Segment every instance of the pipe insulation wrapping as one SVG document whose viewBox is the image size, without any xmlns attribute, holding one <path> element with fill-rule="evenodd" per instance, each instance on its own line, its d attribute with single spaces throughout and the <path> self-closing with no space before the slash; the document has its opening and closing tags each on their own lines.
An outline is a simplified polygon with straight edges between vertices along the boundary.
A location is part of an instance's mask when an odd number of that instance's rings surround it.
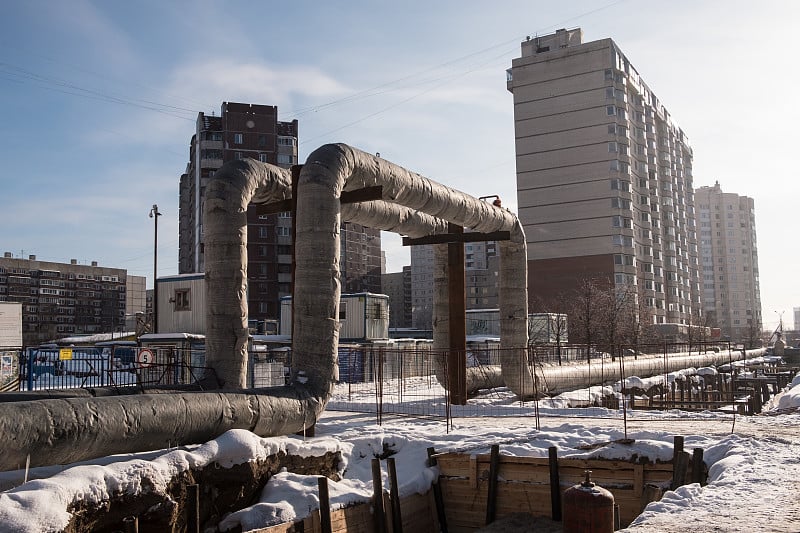
<svg viewBox="0 0 800 533">
<path fill-rule="evenodd" d="M 206 319 L 206 361 L 222 384 L 224 391 L 111 397 L 53 399 L 5 403 L 0 414 L 0 470 L 17 469 L 29 454 L 32 466 L 79 461 L 116 453 L 143 451 L 175 445 L 205 442 L 232 428 L 246 428 L 262 436 L 276 436 L 300 431 L 314 424 L 324 409 L 337 376 L 338 312 L 340 294 L 339 231 L 341 220 L 350 220 L 373 228 L 399 232 L 413 237 L 445 232 L 449 222 L 478 232 L 510 231 L 512 244 L 501 265 L 501 283 L 509 283 L 506 276 L 526 272 L 525 238 L 515 214 L 439 184 L 378 157 L 341 144 L 323 146 L 312 153 L 300 173 L 296 195 L 295 240 L 296 258 L 291 383 L 283 387 L 245 391 L 247 372 L 247 208 L 252 203 L 267 203 L 291 198 L 291 171 L 249 159 L 228 162 L 207 183 L 203 216 L 207 300 Z M 501 298 L 501 320 L 523 321 L 503 328 L 512 333 L 504 345 L 520 347 L 527 345 L 527 297 L 525 289 Z M 379 185 L 383 187 L 383 200 L 340 206 L 341 192 Z M 526 284 L 524 277 L 513 285 Z"/>
</svg>

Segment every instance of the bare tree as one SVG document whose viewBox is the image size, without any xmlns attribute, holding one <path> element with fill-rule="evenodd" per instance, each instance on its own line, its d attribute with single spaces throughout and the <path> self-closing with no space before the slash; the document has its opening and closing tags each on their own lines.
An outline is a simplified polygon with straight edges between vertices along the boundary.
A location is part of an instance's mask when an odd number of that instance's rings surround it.
<svg viewBox="0 0 800 533">
<path fill-rule="evenodd" d="M 599 318 L 601 326 L 600 331 L 604 350 L 612 353 L 621 343 L 629 343 L 634 332 L 638 327 L 638 311 L 637 304 L 638 298 L 636 287 L 631 285 L 625 285 L 604 290 L 602 301 L 602 313 Z"/>
<path fill-rule="evenodd" d="M 601 335 L 602 322 L 601 318 L 605 310 L 607 296 L 606 295 L 606 285 L 596 278 L 581 278 L 571 298 L 572 302 L 570 316 L 572 324 L 572 330 L 573 340 L 581 344 L 585 344 L 587 348 L 587 360 L 589 360 L 592 347 L 596 345 Z"/>
<path fill-rule="evenodd" d="M 747 318 L 746 341 L 746 345 L 748 349 L 758 348 L 762 346 L 762 332 L 759 324 L 757 320 L 753 318 Z"/>
</svg>

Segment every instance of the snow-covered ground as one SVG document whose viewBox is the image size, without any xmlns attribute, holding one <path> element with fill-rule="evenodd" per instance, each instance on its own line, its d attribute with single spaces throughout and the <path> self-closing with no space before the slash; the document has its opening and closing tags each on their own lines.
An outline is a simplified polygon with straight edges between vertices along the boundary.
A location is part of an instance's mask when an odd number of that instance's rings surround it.
<svg viewBox="0 0 800 533">
<path fill-rule="evenodd" d="M 112 457 L 65 469 L 37 469 L 28 475 L 39 478 L 21 484 L 24 472 L 0 473 L 0 531 L 58 531 L 68 523 L 68 505 L 79 498 L 99 502 L 113 493 L 138 491 L 145 476 L 152 480 L 166 480 L 177 472 L 215 462 L 228 466 L 283 450 L 296 454 L 318 455 L 325 451 L 339 450 L 344 458 L 341 481 L 329 484 L 333 506 L 368 500 L 372 491 L 371 458 L 389 448 L 394 452 L 402 495 L 426 492 L 437 473 L 425 465 L 428 449 L 487 454 L 492 444 L 499 444 L 502 454 L 546 457 L 549 446 L 558 446 L 560 456 L 629 457 L 633 454 L 667 461 L 672 455 L 673 435 L 684 435 L 686 450 L 701 446 L 710 469 L 708 486 L 688 485 L 665 494 L 660 502 L 650 504 L 628 530 L 635 532 L 764 531 L 800 531 L 800 458 L 800 413 L 746 417 L 715 413 L 629 412 L 627 422 L 619 413 L 596 408 L 569 411 L 596 415 L 591 418 L 565 418 L 540 401 L 540 413 L 554 415 L 541 417 L 538 431 L 532 416 L 532 404 L 521 405 L 500 394 L 479 401 L 509 406 L 508 417 L 456 417 L 450 426 L 441 418 L 393 417 L 376 426 L 374 414 L 328 410 L 317 425 L 315 438 L 286 437 L 265 439 L 238 429 L 202 445 L 132 456 Z M 256 505 L 228 516 L 222 526 L 254 528 L 303 516 L 318 505 L 316 477 L 286 473 L 273 476 Z M 773 404 L 785 411 L 800 407 L 800 377 Z M 635 441 L 631 446 L 613 443 L 626 435 Z M 601 443 L 607 443 L 588 452 L 578 448 Z"/>
</svg>

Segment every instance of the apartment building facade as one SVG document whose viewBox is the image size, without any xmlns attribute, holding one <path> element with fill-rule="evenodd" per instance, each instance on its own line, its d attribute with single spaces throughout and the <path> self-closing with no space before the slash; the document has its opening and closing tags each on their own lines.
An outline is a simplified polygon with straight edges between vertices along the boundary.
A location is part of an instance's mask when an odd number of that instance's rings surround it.
<svg viewBox="0 0 800 533">
<path fill-rule="evenodd" d="M 521 45 L 521 55 L 507 72 L 507 89 L 513 94 L 519 215 L 526 234 L 529 264 L 529 298 L 532 311 L 546 311 L 552 301 L 575 290 L 582 279 L 590 279 L 633 292 L 654 323 L 689 323 L 701 306 L 692 177 L 692 150 L 687 137 L 612 39 L 584 43 L 580 28 L 526 40 Z"/>
<path fill-rule="evenodd" d="M 706 320 L 709 325 L 720 328 L 723 336 L 737 343 L 753 344 L 761 338 L 762 324 L 759 272 L 754 202 L 752 198 L 722 191 L 720 184 L 716 182 L 714 186 L 698 187 L 695 192 L 698 217 L 701 263 L 703 278 L 703 306 Z"/>
<path fill-rule="evenodd" d="M 496 243 L 490 242 L 465 243 L 465 300 L 467 309 L 493 309 L 499 307 L 499 258 Z M 433 313 L 434 249 L 432 245 L 412 246 L 410 256 L 412 328 L 422 330 L 428 330 L 432 328 Z"/>
<path fill-rule="evenodd" d="M 37 260 L 36 256 L 30 255 L 27 259 L 15 257 L 6 251 L 0 261 L 0 301 L 22 302 L 23 342 L 24 346 L 32 346 L 70 336 L 129 331 L 135 331 L 136 317 L 145 313 L 145 276 L 128 276 L 125 269 L 98 266 L 97 261 L 85 266 L 73 259 L 69 264 Z"/>
<path fill-rule="evenodd" d="M 393 329 L 396 328 L 412 328 L 411 278 L 411 266 L 404 266 L 401 272 L 387 273 L 382 275 L 382 293 L 389 296 L 389 327 Z"/>
<path fill-rule="evenodd" d="M 208 181 L 225 162 L 247 157 L 286 168 L 298 164 L 298 121 L 278 121 L 278 108 L 274 106 L 229 102 L 222 103 L 220 116 L 199 113 L 190 145 L 190 157 L 184 174 L 180 177 L 179 198 L 179 274 L 199 273 L 204 271 L 203 214 L 204 193 Z M 280 298 L 291 295 L 292 257 L 292 218 L 289 212 L 261 215 L 253 205 L 248 210 L 248 298 L 249 318 L 256 320 L 278 320 L 280 310 Z M 342 224 L 343 275 L 343 292 L 380 292 L 380 231 L 348 224 Z"/>
</svg>

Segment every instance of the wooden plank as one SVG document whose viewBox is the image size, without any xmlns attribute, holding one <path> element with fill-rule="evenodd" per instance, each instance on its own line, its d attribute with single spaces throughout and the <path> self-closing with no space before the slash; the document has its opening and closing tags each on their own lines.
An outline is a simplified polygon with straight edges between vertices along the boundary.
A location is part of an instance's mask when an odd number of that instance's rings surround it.
<svg viewBox="0 0 800 533">
<path fill-rule="evenodd" d="M 411 531 L 415 533 L 439 533 L 438 521 L 436 516 L 435 503 L 432 491 L 429 491 L 423 495 L 417 494 L 412 495 L 401 500 L 401 505 L 403 520 L 403 526 L 404 530 Z"/>
<path fill-rule="evenodd" d="M 478 462 L 476 456 L 470 456 L 470 463 L 469 468 L 470 478 L 469 476 L 470 482 L 470 487 L 477 490 L 478 482 L 478 476 L 479 472 L 478 468 Z"/>
<path fill-rule="evenodd" d="M 635 465 L 633 473 L 634 474 L 633 481 L 633 489 L 635 493 L 641 495 L 644 485 L 644 466 L 640 464 Z"/>
<path fill-rule="evenodd" d="M 467 401 L 466 378 L 466 360 L 465 356 L 466 348 L 466 291 L 465 248 L 463 243 L 449 243 L 447 247 L 448 316 L 449 322 L 448 330 L 447 377 L 449 386 L 450 402 L 454 405 L 466 405 Z M 458 234 L 463 233 L 463 227 L 450 223 L 447 231 Z"/>
<path fill-rule="evenodd" d="M 642 464 L 628 461 L 574 458 L 559 458 L 559 474 L 561 491 L 584 480 L 584 470 L 593 470 L 592 478 L 599 485 L 611 491 L 620 507 L 620 521 L 626 527 L 641 511 L 644 505 L 645 490 L 648 485 L 667 487 L 672 480 L 674 466 L 672 461 L 652 464 Z M 481 523 L 481 517 L 485 516 L 486 502 L 484 495 L 487 482 L 490 454 L 442 454 L 439 464 L 441 475 L 440 482 L 447 506 L 447 518 L 454 520 L 452 531 L 471 530 Z M 524 510 L 536 516 L 550 516 L 549 477 L 549 458 L 538 458 L 499 456 L 499 480 L 498 484 L 496 518 Z M 651 497 L 659 489 L 651 487 L 648 491 Z"/>
<path fill-rule="evenodd" d="M 350 191 L 342 191 L 340 198 L 341 205 L 347 204 L 378 200 L 382 200 L 382 186 L 372 186 Z M 264 204 L 259 204 L 255 205 L 256 215 L 262 215 L 275 214 L 283 212 L 288 212 L 293 210 L 293 199 L 281 200 Z"/>
<path fill-rule="evenodd" d="M 510 232 L 506 231 L 496 231 L 487 233 L 471 232 L 462 234 L 454 232 L 432 235 L 416 238 L 402 237 L 402 246 L 409 246 L 439 244 L 463 243 L 476 242 L 501 241 L 510 240 Z"/>
</svg>

